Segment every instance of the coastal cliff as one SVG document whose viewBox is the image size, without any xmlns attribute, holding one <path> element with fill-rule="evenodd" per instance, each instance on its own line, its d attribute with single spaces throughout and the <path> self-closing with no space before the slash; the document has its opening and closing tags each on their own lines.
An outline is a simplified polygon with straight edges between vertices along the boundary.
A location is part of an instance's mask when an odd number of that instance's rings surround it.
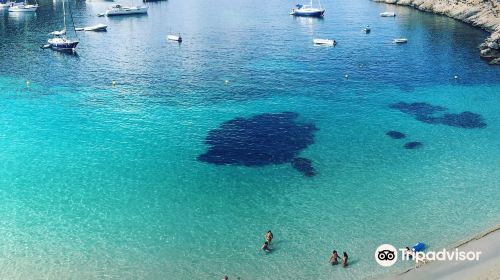
<svg viewBox="0 0 500 280">
<path fill-rule="evenodd" d="M 500 65 L 500 0 L 373 0 L 376 2 L 380 2 L 392 4 L 411 6 L 421 10 L 444 15 L 460 20 L 471 25 L 480 27 L 492 34 L 479 47 L 481 57 L 491 64 Z"/>
</svg>

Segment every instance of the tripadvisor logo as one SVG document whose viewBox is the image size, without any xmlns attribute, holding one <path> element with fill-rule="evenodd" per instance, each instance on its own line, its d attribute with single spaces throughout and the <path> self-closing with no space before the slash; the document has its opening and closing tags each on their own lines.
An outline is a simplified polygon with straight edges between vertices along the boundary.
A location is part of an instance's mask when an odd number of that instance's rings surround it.
<svg viewBox="0 0 500 280">
<path fill-rule="evenodd" d="M 389 244 L 382 244 L 376 249 L 375 254 L 375 259 L 379 265 L 386 267 L 388 267 L 394 265 L 397 261 L 397 255 L 398 255 L 397 251 L 395 247 Z"/>
<path fill-rule="evenodd" d="M 398 259 L 398 250 L 401 255 L 401 260 L 405 261 L 412 260 L 417 262 L 438 261 L 478 261 L 482 252 L 480 251 L 459 251 L 459 249 L 450 250 L 444 249 L 437 251 L 429 251 L 425 252 L 421 251 L 417 252 L 414 250 L 409 250 L 405 248 L 396 249 L 392 244 L 382 244 L 375 250 L 375 259 L 378 264 L 385 267 L 389 267 L 395 264 Z"/>
</svg>

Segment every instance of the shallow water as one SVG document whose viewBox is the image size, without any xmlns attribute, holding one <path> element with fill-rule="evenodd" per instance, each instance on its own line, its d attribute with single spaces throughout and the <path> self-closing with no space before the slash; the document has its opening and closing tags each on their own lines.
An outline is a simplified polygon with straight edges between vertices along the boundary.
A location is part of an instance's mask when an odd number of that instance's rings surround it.
<svg viewBox="0 0 500 280">
<path fill-rule="evenodd" d="M 289 17 L 288 11 L 294 3 L 261 1 L 170 1 L 150 4 L 149 16 L 114 18 L 96 18 L 108 3 L 72 2 L 75 25 L 109 24 L 108 33 L 79 33 L 78 55 L 67 55 L 39 49 L 51 31 L 61 29 L 60 3 L 43 2 L 35 15 L 0 14 L 0 230 L 2 279 L 217 279 L 226 274 L 243 279 L 349 279 L 372 278 L 399 271 L 409 264 L 398 264 L 390 269 L 382 268 L 373 260 L 374 249 L 384 242 L 403 247 L 422 240 L 434 249 L 442 248 L 499 222 L 500 134 L 500 68 L 488 66 L 478 58 L 477 46 L 486 37 L 484 32 L 450 19 L 399 7 L 363 1 L 323 2 L 327 11 L 324 20 Z M 249 118 L 264 113 L 297 112 L 299 122 L 315 125 L 314 142 L 298 154 L 312 161 L 316 175 L 308 178 L 287 163 L 254 167 L 213 165 L 196 159 L 209 148 L 205 143 L 206 136 L 223 123 L 239 117 Z M 469 111 L 480 115 L 487 126 L 471 129 L 423 121 L 389 106 L 399 102 L 425 102 L 454 113 Z M 330 250 L 349 251 L 351 266 L 346 269 L 327 265 Z M 265 256 L 258 251 L 268 228 L 275 234 L 274 253 Z M 335 48 L 314 47 L 311 40 L 315 37 L 333 38 L 339 42 Z M 182 45 L 166 41 L 168 32 L 182 32 Z M 390 40 L 401 35 L 410 39 L 407 45 L 393 45 Z M 392 129 L 406 134 L 405 139 L 393 139 L 385 134 Z M 381 18 L 377 15 L 384 10 L 396 11 L 397 18 Z M 405 142 L 421 142 L 419 149 L 404 149 Z M 370 34 L 361 33 L 367 23 L 373 28 Z"/>
</svg>

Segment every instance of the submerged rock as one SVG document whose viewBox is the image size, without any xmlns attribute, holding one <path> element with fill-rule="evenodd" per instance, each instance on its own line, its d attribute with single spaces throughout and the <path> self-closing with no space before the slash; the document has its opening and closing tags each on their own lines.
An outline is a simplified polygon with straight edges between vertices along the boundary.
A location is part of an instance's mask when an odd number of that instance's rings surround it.
<svg viewBox="0 0 500 280">
<path fill-rule="evenodd" d="M 315 171 L 312 165 L 312 161 L 308 159 L 304 158 L 296 157 L 298 158 L 293 158 L 291 162 L 292 167 L 294 168 L 303 174 L 308 177 L 311 177 L 315 175 Z"/>
<path fill-rule="evenodd" d="M 394 139 L 401 139 L 406 137 L 406 135 L 404 133 L 396 131 L 389 131 L 385 134 Z"/>
<path fill-rule="evenodd" d="M 447 108 L 422 102 L 416 103 L 399 102 L 388 106 L 393 109 L 396 109 L 404 113 L 414 116 L 416 120 L 426 123 L 433 124 L 440 124 L 468 129 L 479 128 L 483 128 L 487 126 L 481 115 L 472 112 L 466 111 L 457 114 L 455 113 L 447 113 Z"/>
<path fill-rule="evenodd" d="M 404 148 L 407 149 L 416 149 L 421 147 L 424 145 L 420 142 L 415 141 L 413 142 L 408 142 L 404 144 Z"/>
<path fill-rule="evenodd" d="M 210 131 L 206 137 L 205 142 L 209 147 L 207 152 L 198 156 L 197 160 L 218 165 L 240 165 L 250 167 L 289 163 L 297 170 L 306 176 L 313 176 L 315 173 L 311 160 L 297 157 L 299 153 L 310 145 L 314 143 L 314 133 L 317 129 L 313 124 L 307 123 L 301 123 L 296 121 L 298 114 L 291 112 L 285 112 L 281 113 L 270 113 L 257 115 L 249 118 L 236 118 L 223 123 L 217 128 Z"/>
</svg>

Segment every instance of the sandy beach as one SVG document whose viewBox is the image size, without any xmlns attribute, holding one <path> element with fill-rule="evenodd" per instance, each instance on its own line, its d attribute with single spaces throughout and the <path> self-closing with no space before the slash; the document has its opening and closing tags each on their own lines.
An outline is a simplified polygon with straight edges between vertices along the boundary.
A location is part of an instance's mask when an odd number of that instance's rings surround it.
<svg viewBox="0 0 500 280">
<path fill-rule="evenodd" d="M 479 279 L 483 280 L 487 279 L 491 279 L 495 280 L 500 279 L 500 256 L 499 252 L 500 246 L 500 226 L 482 233 L 473 238 L 454 247 L 453 249 L 457 248 L 461 251 L 481 251 L 480 261 L 450 261 L 442 262 L 436 261 L 430 262 L 418 268 L 409 270 L 399 275 L 389 278 L 390 279 L 410 280 L 417 279 L 444 279 L 464 280 Z"/>
</svg>

